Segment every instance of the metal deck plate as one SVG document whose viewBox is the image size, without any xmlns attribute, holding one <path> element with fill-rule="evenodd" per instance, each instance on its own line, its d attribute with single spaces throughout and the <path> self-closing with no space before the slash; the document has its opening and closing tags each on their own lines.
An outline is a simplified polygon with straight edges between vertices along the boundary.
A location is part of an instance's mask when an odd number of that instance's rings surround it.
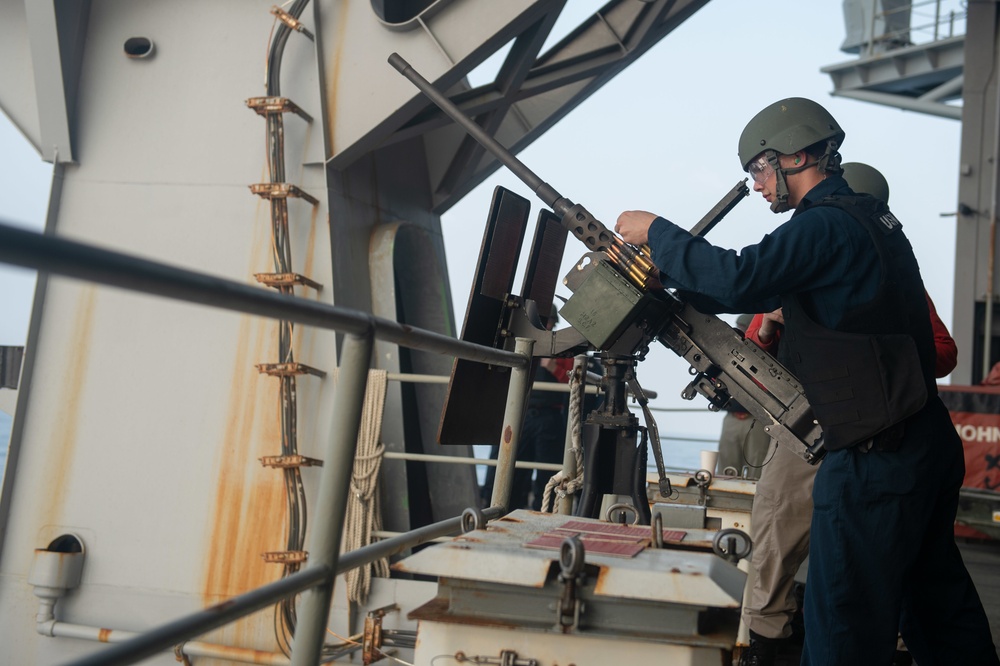
<svg viewBox="0 0 1000 666">
<path fill-rule="evenodd" d="M 739 608 L 746 575 L 729 563 L 710 553 L 680 548 L 709 548 L 713 532 L 703 530 L 686 530 L 683 539 L 673 547 L 659 550 L 647 548 L 632 559 L 586 552 L 585 562 L 600 569 L 593 587 L 593 595 L 722 608 Z M 558 552 L 525 547 L 526 543 L 571 521 L 585 521 L 606 525 L 600 521 L 519 510 L 489 524 L 486 530 L 475 531 L 456 538 L 450 542 L 429 547 L 395 565 L 397 571 L 442 577 L 520 586 L 528 588 L 542 588 L 558 569 Z"/>
</svg>

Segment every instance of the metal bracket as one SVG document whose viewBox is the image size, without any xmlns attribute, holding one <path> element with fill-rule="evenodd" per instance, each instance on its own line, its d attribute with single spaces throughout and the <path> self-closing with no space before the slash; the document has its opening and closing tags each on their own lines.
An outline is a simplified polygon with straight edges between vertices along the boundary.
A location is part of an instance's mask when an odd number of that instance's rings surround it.
<svg viewBox="0 0 1000 666">
<path fill-rule="evenodd" d="M 707 506 L 708 502 L 708 497 L 707 495 L 708 489 L 713 479 L 713 475 L 711 471 L 706 469 L 699 469 L 694 476 L 694 480 L 699 490 L 699 496 L 698 505 Z"/>
<path fill-rule="evenodd" d="M 248 185 L 252 193 L 265 199 L 275 199 L 293 197 L 300 198 L 314 205 L 318 205 L 319 201 L 314 197 L 310 195 L 297 186 L 289 183 L 260 183 Z"/>
<path fill-rule="evenodd" d="M 708 410 L 717 412 L 724 408 L 731 398 L 724 383 L 716 378 L 698 370 L 692 366 L 694 378 L 682 391 L 681 397 L 686 400 L 693 400 L 699 394 L 706 398 L 709 403 Z"/>
<path fill-rule="evenodd" d="M 563 593 L 556 605 L 556 614 L 557 620 L 555 628 L 565 633 L 579 628 L 580 617 L 584 610 L 584 603 L 577 595 L 577 588 L 583 585 L 586 581 L 585 564 L 585 551 L 583 543 L 578 534 L 565 539 L 561 544 L 559 562 L 561 570 L 558 577 L 559 582 L 563 584 Z"/>
<path fill-rule="evenodd" d="M 363 637 L 363 664 L 367 666 L 385 658 L 385 654 L 382 650 L 383 644 L 383 635 L 382 620 L 387 613 L 400 610 L 397 604 L 392 604 L 370 611 L 366 616 Z"/>
<path fill-rule="evenodd" d="M 627 513 L 630 512 L 634 515 L 634 519 L 631 524 L 638 525 L 641 517 L 639 513 L 633 505 L 625 502 L 619 502 L 608 507 L 605 513 L 605 521 L 614 524 L 626 524 L 625 518 Z M 619 521 L 613 520 L 617 511 Z"/>
<path fill-rule="evenodd" d="M 257 281 L 268 286 L 277 288 L 282 287 L 288 287 L 296 285 L 308 286 L 318 291 L 322 290 L 323 285 L 314 281 L 309 278 L 297 273 L 255 273 L 254 276 Z"/>
<path fill-rule="evenodd" d="M 496 666 L 540 666 L 540 662 L 532 658 L 519 658 L 517 652 L 512 650 L 501 650 L 499 657 L 492 657 L 475 655 L 469 656 L 460 651 L 455 653 L 454 658 L 457 662 L 462 663 L 466 662 L 478 664 L 486 664 Z"/>
<path fill-rule="evenodd" d="M 308 122 L 312 122 L 312 117 L 289 99 L 281 97 L 256 97 L 245 100 L 246 105 L 253 110 L 259 115 L 264 116 L 280 113 L 286 113 L 290 112 L 298 115 Z"/>
<path fill-rule="evenodd" d="M 271 551 L 262 553 L 262 557 L 266 563 L 287 564 L 300 564 L 306 562 L 309 554 L 305 551 Z"/>
<path fill-rule="evenodd" d="M 477 507 L 467 507 L 461 515 L 462 529 L 463 534 L 476 530 L 486 529 L 487 520 L 482 510 Z"/>
<path fill-rule="evenodd" d="M 272 6 L 270 12 L 279 20 L 291 29 L 301 33 L 311 40 L 315 41 L 314 35 L 298 20 L 279 6 Z"/>
<path fill-rule="evenodd" d="M 732 528 L 727 528 L 716 533 L 712 543 L 713 552 L 719 556 L 734 564 L 738 563 L 742 559 L 749 557 L 752 551 L 752 542 L 749 536 L 744 532 L 738 529 Z"/>
<path fill-rule="evenodd" d="M 264 467 L 279 468 L 283 469 L 310 466 L 322 466 L 324 461 L 299 455 L 283 455 L 281 456 L 265 456 L 258 459 Z"/>
<path fill-rule="evenodd" d="M 266 374 L 272 376 L 282 377 L 296 375 L 310 374 L 321 378 L 326 376 L 326 372 L 300 363 L 263 363 L 255 366 L 261 374 Z"/>
</svg>

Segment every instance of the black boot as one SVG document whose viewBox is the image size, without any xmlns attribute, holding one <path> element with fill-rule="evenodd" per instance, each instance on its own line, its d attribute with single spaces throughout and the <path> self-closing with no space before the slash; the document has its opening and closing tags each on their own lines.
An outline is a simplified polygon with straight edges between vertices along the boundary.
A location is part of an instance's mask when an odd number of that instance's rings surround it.
<svg viewBox="0 0 1000 666">
<path fill-rule="evenodd" d="M 761 636 L 750 630 L 750 639 L 749 646 L 742 654 L 739 661 L 739 666 L 774 666 L 778 649 L 782 642 L 782 639 L 774 639 Z"/>
</svg>

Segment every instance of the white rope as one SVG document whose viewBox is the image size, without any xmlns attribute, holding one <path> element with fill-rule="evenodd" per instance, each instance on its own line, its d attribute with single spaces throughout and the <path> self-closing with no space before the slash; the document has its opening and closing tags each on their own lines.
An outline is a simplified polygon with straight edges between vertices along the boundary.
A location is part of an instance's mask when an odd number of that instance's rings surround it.
<svg viewBox="0 0 1000 666">
<path fill-rule="evenodd" d="M 370 544 L 372 532 L 382 530 L 382 522 L 378 486 L 379 474 L 385 448 L 379 441 L 380 437 L 387 382 L 386 370 L 370 370 L 363 408 L 348 502 L 341 552 L 349 552 Z M 370 564 L 354 569 L 345 574 L 348 600 L 353 603 L 366 603 L 370 589 L 372 576 L 389 577 L 388 558 L 384 558 Z"/>
<path fill-rule="evenodd" d="M 570 394 L 569 422 L 571 426 L 571 450 L 575 456 L 577 475 L 572 479 L 565 479 L 564 470 L 561 470 L 552 476 L 546 484 L 543 495 L 541 510 L 546 513 L 555 513 L 555 503 L 575 493 L 582 487 L 584 467 L 582 443 L 582 418 L 581 414 L 584 391 L 579 390 L 585 374 L 586 365 L 575 365 L 569 376 Z"/>
</svg>

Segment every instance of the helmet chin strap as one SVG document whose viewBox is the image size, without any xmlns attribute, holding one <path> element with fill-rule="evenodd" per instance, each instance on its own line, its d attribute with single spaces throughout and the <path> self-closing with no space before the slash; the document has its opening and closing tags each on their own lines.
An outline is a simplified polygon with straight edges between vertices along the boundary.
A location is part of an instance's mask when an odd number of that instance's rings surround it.
<svg viewBox="0 0 1000 666">
<path fill-rule="evenodd" d="M 789 193 L 787 185 L 786 176 L 798 173 L 814 166 L 825 174 L 840 174 L 844 171 L 841 166 L 841 157 L 837 149 L 837 142 L 828 139 L 824 155 L 815 161 L 807 161 L 801 166 L 786 168 L 781 167 L 778 154 L 773 150 L 766 151 L 765 155 L 768 162 L 776 174 L 776 189 L 774 199 L 770 205 L 771 211 L 776 214 L 786 212 L 791 209 L 788 201 Z"/>
<path fill-rule="evenodd" d="M 841 165 L 842 158 L 838 150 L 838 144 L 831 139 L 826 142 L 826 149 L 822 157 L 820 157 L 817 163 L 817 167 L 821 172 L 839 175 L 843 173 L 843 169 Z"/>
<path fill-rule="evenodd" d="M 766 150 L 765 156 L 769 164 L 774 171 L 776 176 L 776 185 L 774 198 L 770 205 L 770 210 L 775 214 L 786 212 L 791 208 L 788 202 L 789 191 L 788 190 L 785 175 L 789 173 L 796 173 L 805 168 L 805 166 L 786 170 L 780 166 L 779 157 L 777 153 L 773 150 Z"/>
</svg>

